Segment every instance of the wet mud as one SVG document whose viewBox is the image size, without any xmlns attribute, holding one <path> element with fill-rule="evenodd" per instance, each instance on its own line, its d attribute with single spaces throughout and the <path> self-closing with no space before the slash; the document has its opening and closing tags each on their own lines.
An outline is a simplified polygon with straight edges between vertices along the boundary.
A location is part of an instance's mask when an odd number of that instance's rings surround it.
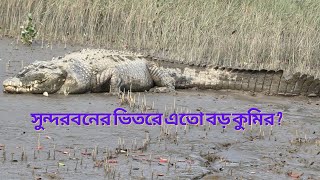
<svg viewBox="0 0 320 180">
<path fill-rule="evenodd" d="M 202 126 L 150 126 L 144 125 L 90 126 L 57 126 L 48 123 L 44 123 L 45 131 L 35 131 L 30 113 L 57 113 L 61 112 L 78 113 L 112 113 L 115 108 L 120 107 L 137 112 L 141 111 L 140 107 L 133 109 L 126 105 L 121 104 L 118 97 L 105 94 L 95 94 L 91 93 L 67 96 L 54 94 L 48 96 L 29 94 L 12 94 L 0 93 L 0 169 L 1 179 L 320 179 L 320 102 L 319 98 L 268 96 L 246 93 L 240 91 L 188 90 L 180 90 L 174 94 L 140 93 L 140 100 L 146 101 L 145 109 L 149 112 L 167 112 L 172 113 L 175 106 L 176 111 L 245 113 L 252 107 L 258 108 L 263 112 L 274 113 L 283 111 L 283 117 L 280 125 L 276 122 L 274 126 L 246 126 L 244 131 L 236 131 L 233 123 L 224 129 L 220 125 L 214 126 L 207 123 Z M 61 45 L 46 45 L 42 48 L 40 42 L 31 47 L 16 44 L 16 40 L 3 38 L 0 42 L 0 82 L 16 73 L 23 65 L 38 60 L 46 60 L 83 48 Z M 137 105 L 143 106 L 140 101 Z"/>
</svg>

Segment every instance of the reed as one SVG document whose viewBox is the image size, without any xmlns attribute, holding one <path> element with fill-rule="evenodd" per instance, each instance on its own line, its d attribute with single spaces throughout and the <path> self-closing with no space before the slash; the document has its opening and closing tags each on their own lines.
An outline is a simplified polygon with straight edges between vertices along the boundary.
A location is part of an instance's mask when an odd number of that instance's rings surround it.
<svg viewBox="0 0 320 180">
<path fill-rule="evenodd" d="M 162 57 L 163 56 L 180 61 L 207 62 L 215 65 L 261 69 L 283 69 L 293 72 L 307 72 L 319 77 L 320 37 L 319 27 L 320 23 L 320 1 L 314 0 L 297 1 L 293 0 L 245 0 L 212 1 L 204 0 L 133 0 L 129 1 L 101 0 L 30 0 L 26 1 L 14 0 L 0 0 L 0 24 L 2 35 L 7 35 L 18 38 L 20 34 L 20 27 L 26 19 L 28 13 L 32 13 L 33 21 L 38 31 L 37 40 L 51 42 L 59 41 L 63 44 L 76 44 L 117 49 L 128 49 Z"/>
</svg>

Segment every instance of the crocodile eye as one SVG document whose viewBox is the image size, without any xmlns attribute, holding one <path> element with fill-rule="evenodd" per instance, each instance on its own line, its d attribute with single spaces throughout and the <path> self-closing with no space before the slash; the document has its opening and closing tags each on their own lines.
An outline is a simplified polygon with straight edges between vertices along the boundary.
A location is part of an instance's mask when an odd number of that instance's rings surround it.
<svg viewBox="0 0 320 180">
<path fill-rule="evenodd" d="M 46 67 L 44 65 L 40 65 L 40 66 L 38 67 L 42 69 Z"/>
<path fill-rule="evenodd" d="M 17 77 L 24 77 L 27 72 L 29 72 L 29 69 L 27 68 L 23 68 L 17 75 Z"/>
</svg>

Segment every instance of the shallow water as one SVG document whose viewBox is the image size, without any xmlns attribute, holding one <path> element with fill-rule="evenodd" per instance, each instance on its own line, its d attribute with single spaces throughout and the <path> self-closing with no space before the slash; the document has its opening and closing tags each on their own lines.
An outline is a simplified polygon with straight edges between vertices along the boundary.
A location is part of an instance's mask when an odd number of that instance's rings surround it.
<svg viewBox="0 0 320 180">
<path fill-rule="evenodd" d="M 219 126 L 194 126 L 164 127 L 167 131 L 167 135 L 160 133 L 160 126 L 130 125 L 108 126 L 55 126 L 51 124 L 44 124 L 45 131 L 35 131 L 31 120 L 30 113 L 57 113 L 61 112 L 80 113 L 91 113 L 95 112 L 110 113 L 120 105 L 119 98 L 105 94 L 57 95 L 50 95 L 46 97 L 42 95 L 18 94 L 20 95 L 0 93 L 0 149 L 0 173 L 4 179 L 29 179 L 33 178 L 52 179 L 176 179 L 233 179 L 241 177 L 245 179 L 285 179 L 295 175 L 301 175 L 301 179 L 320 179 L 320 100 L 300 97 L 289 98 L 285 97 L 274 97 L 259 95 L 253 96 L 240 92 L 183 90 L 175 94 L 163 94 L 141 93 L 140 100 L 145 94 L 148 107 L 154 103 L 154 111 L 163 112 L 175 104 L 178 110 L 182 107 L 186 108 L 193 112 L 213 112 L 246 113 L 250 107 L 257 107 L 264 112 L 276 113 L 283 112 L 281 126 L 275 125 L 272 129 L 272 135 L 270 126 L 259 126 L 247 127 L 245 131 L 235 131 L 232 124 L 224 130 Z M 0 82 L 17 72 L 22 66 L 34 61 L 50 59 L 54 56 L 61 56 L 70 51 L 81 49 L 81 47 L 68 47 L 64 49 L 62 45 L 58 45 L 41 48 L 39 43 L 32 48 L 14 44 L 16 40 L 3 38 L 0 42 Z M 106 155 L 106 149 L 113 153 L 105 167 L 94 167 L 98 160 L 102 160 Z M 150 136 L 150 141 L 145 150 L 140 149 L 146 136 Z M 115 153 L 117 147 L 123 150 L 129 149 L 128 153 Z M 94 161 L 91 153 L 96 147 L 98 152 Z M 23 148 L 28 160 L 21 160 Z M 119 138 L 125 142 L 119 145 Z M 39 143 L 42 149 L 37 150 Z M 10 59 L 10 67 L 6 66 Z M 122 106 L 129 110 L 129 106 Z"/>
</svg>

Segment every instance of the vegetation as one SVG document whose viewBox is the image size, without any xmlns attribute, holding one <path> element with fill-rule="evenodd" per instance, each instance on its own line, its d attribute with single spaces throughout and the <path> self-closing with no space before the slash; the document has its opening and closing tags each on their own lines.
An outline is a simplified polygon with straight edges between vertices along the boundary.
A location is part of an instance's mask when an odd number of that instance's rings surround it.
<svg viewBox="0 0 320 180">
<path fill-rule="evenodd" d="M 33 13 L 33 23 L 40 27 L 38 38 L 47 40 L 98 46 L 109 48 L 134 50 L 183 61 L 206 62 L 216 65 L 250 68 L 283 69 L 293 72 L 297 71 L 304 72 L 309 72 L 320 77 L 320 0 L 228 0 L 224 1 L 216 0 L 128 0 L 123 1 L 113 0 L 32 0 L 25 1 L 15 0 L 0 0 L 0 25 L 3 29 L 3 35 L 15 36 L 19 34 L 18 29 L 26 14 Z"/>
<path fill-rule="evenodd" d="M 33 39 L 36 37 L 37 33 L 37 29 L 36 31 L 35 27 L 32 22 L 32 16 L 30 12 L 28 15 L 28 19 L 26 23 L 25 21 L 25 25 L 21 26 L 20 25 L 21 33 L 21 39 L 24 44 L 26 44 L 31 45 L 33 41 Z"/>
</svg>

